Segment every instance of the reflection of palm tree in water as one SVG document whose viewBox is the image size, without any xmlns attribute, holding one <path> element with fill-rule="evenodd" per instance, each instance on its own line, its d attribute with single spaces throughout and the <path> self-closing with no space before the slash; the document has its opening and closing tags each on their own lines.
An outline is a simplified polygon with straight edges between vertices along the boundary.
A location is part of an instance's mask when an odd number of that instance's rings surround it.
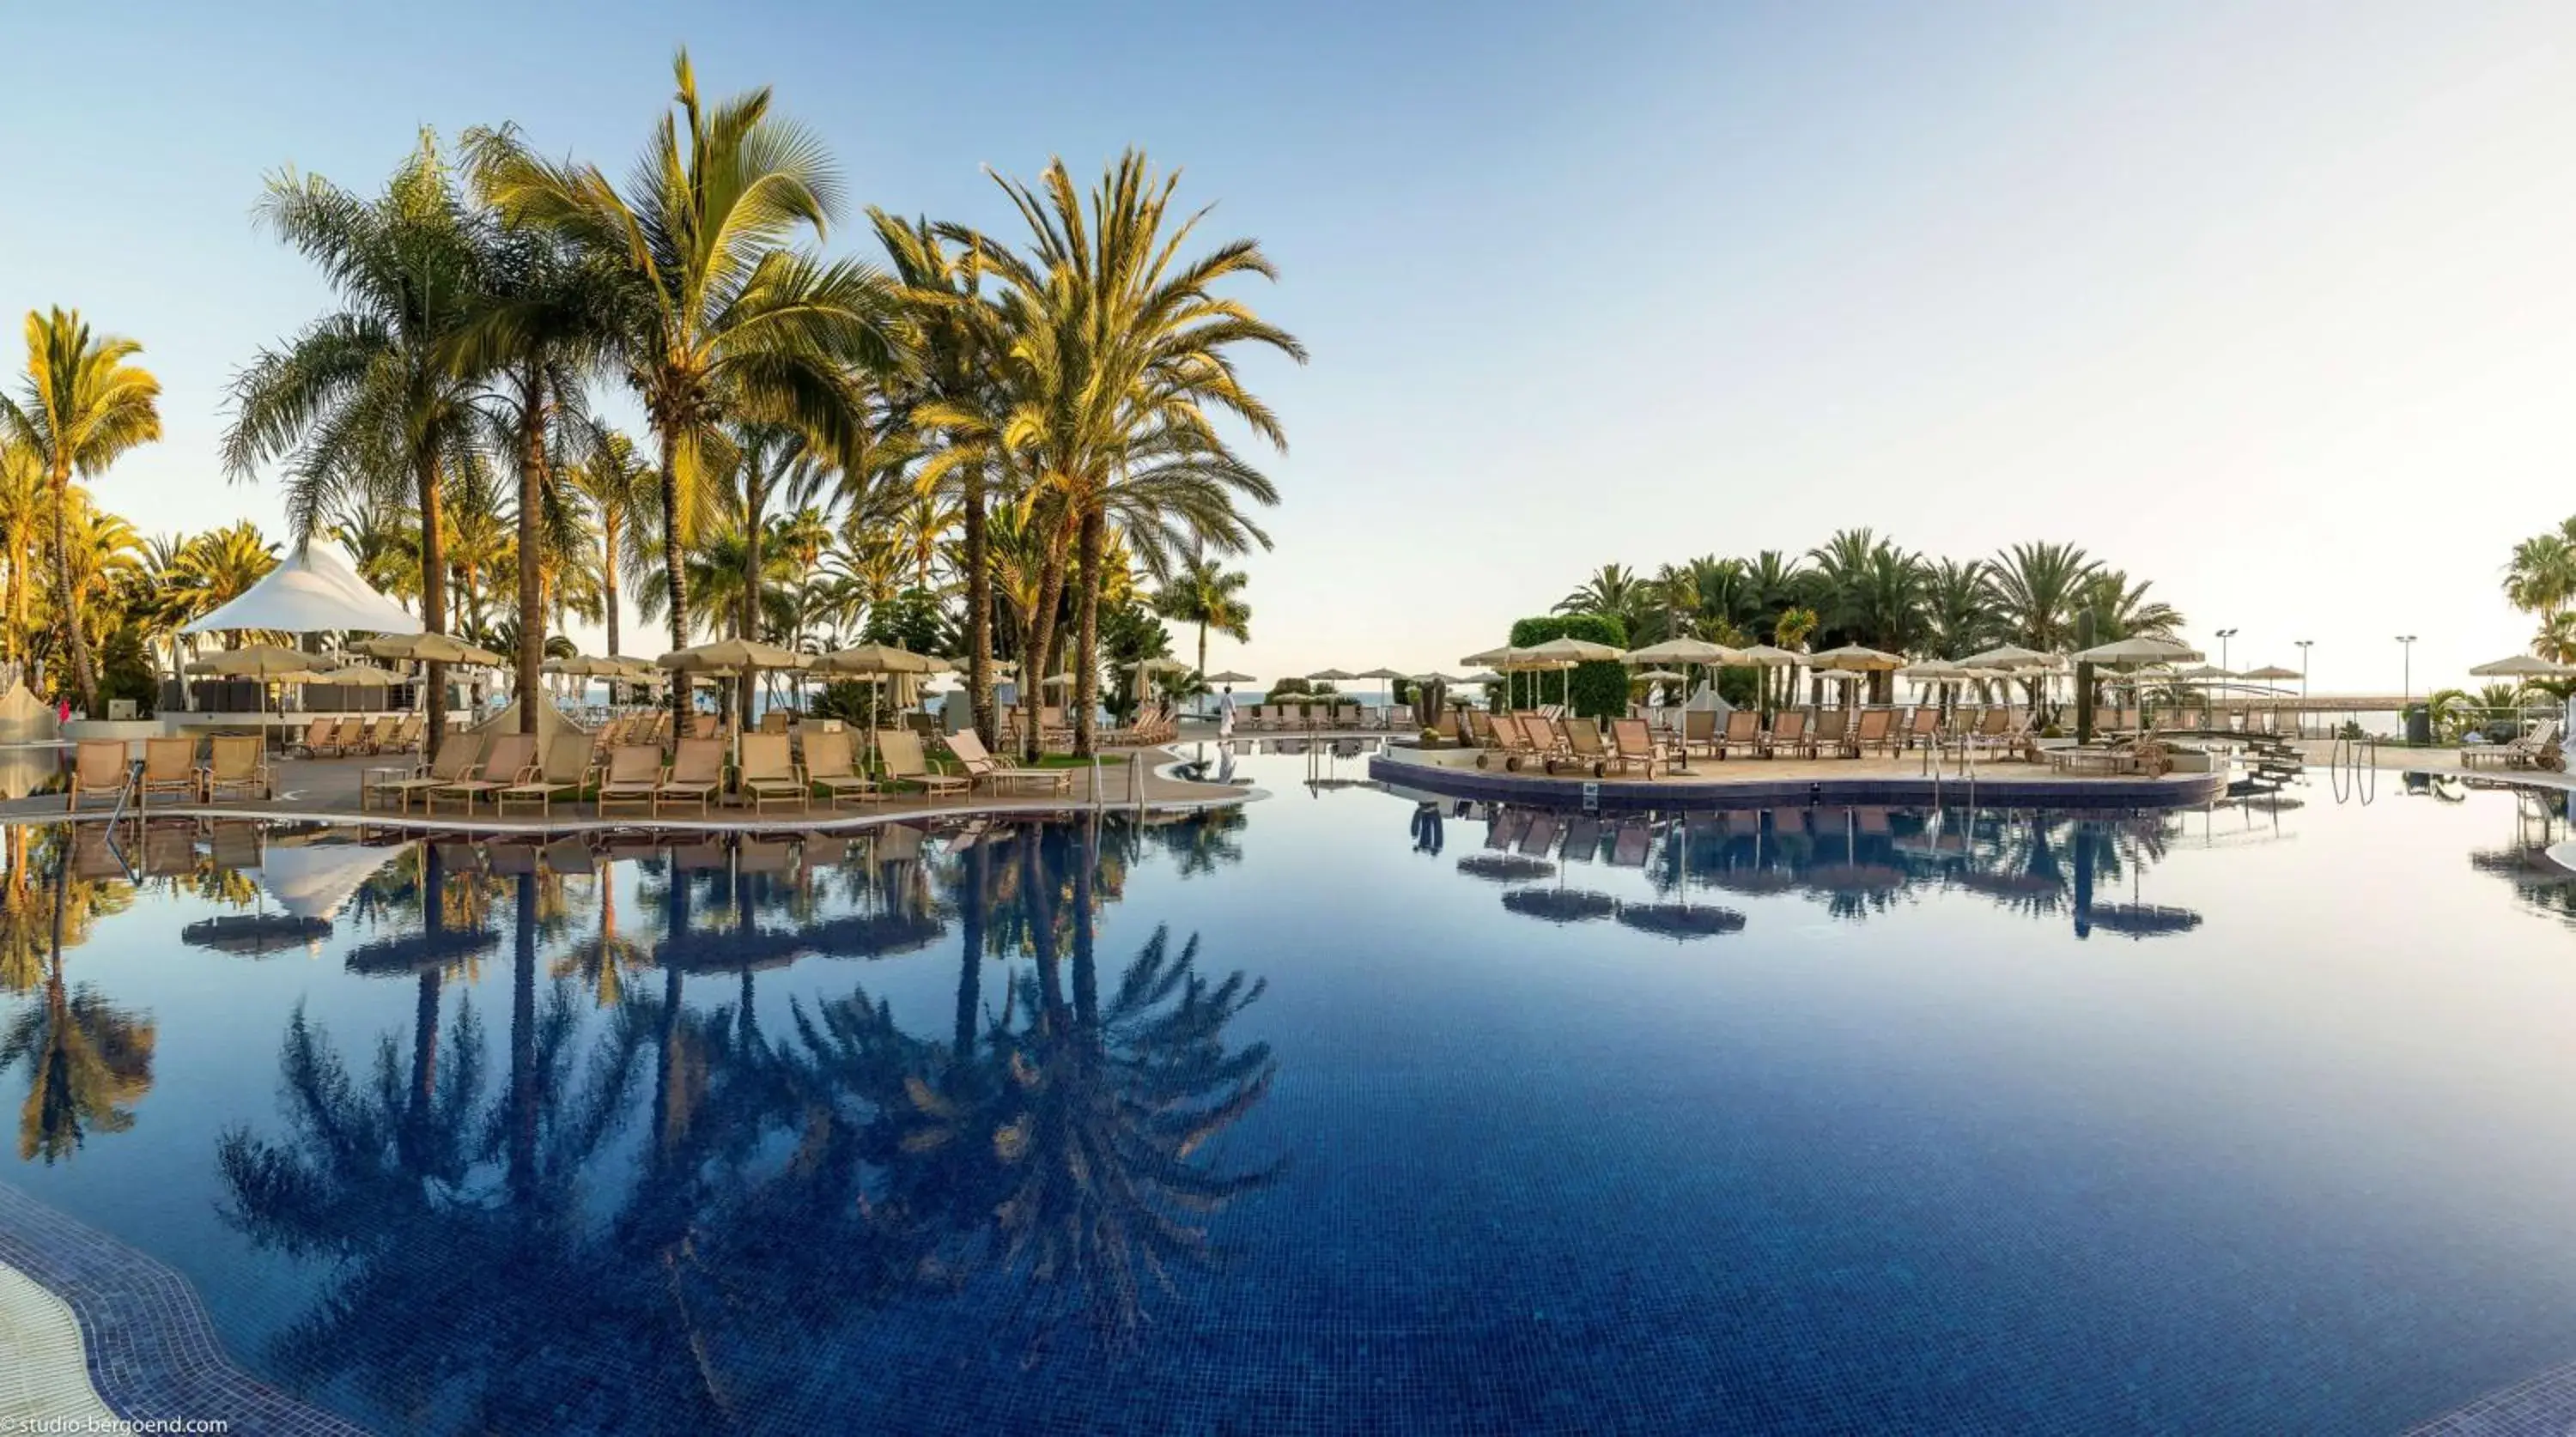
<svg viewBox="0 0 2576 1437">
<path fill-rule="evenodd" d="M 798 1013 L 797 1037 L 771 1041 L 732 1004 L 694 1012 L 679 1005 L 685 965 L 667 959 L 658 995 L 632 984 L 616 1008 L 595 1011 L 577 980 L 541 981 L 538 906 L 519 879 L 505 1084 L 489 1085 L 472 1004 L 451 1004 L 443 1032 L 381 1042 L 374 1082 L 353 1078 L 301 1014 L 290 1026 L 282 1066 L 285 1133 L 272 1140 L 228 1132 L 220 1148 L 230 1220 L 265 1245 L 328 1263 L 326 1293 L 277 1342 L 275 1370 L 307 1391 L 350 1383 L 391 1424 L 419 1430 L 717 1431 L 814 1403 L 810 1372 L 878 1302 L 940 1292 L 993 1265 L 1040 1291 L 1097 1299 L 1110 1326 L 1138 1321 L 1134 1287 L 1102 1280 L 1120 1264 L 1151 1271 L 1205 1247 L 1192 1222 L 1268 1176 L 1208 1174 L 1202 1144 L 1260 1098 L 1270 1077 L 1266 1048 L 1227 1058 L 1217 1030 L 1259 991 L 1238 977 L 1210 986 L 1158 938 L 1110 995 L 1093 991 L 1089 919 L 1074 917 L 1071 987 L 1022 985 L 988 1016 L 980 964 L 996 936 L 991 892 L 1011 893 L 1008 844 L 960 854 L 967 946 L 948 1040 L 909 1038 L 864 993 Z M 1016 1197 L 1031 1221 L 1137 1225 L 1140 1234 L 1047 1235 L 1059 1267 L 1040 1272 L 1041 1237 L 1004 1227 L 998 1211 Z M 658 895 L 672 934 L 688 933 L 703 888 L 679 875 Z M 1058 910 L 1064 884 L 1039 882 L 1044 970 L 1060 975 Z M 1062 1191 L 1067 1151 L 1095 1154 L 1115 1192 Z M 602 1163 L 610 1136 L 651 1114 L 633 1165 Z M 413 1101 L 422 1047 L 435 1049 L 432 1101 Z M 1006 1160 L 998 1135 L 1022 1133 Z M 963 1141 L 937 1144 L 944 1120 Z M 586 1186 L 619 1184 L 604 1202 Z"/>
<path fill-rule="evenodd" d="M 990 1269 L 1023 1286 L 1016 1303 L 1044 1328 L 1075 1312 L 1110 1342 L 1130 1340 L 1142 1322 L 1147 1284 L 1169 1287 L 1175 1267 L 1208 1258 L 1208 1219 L 1237 1196 L 1270 1184 L 1276 1167 L 1229 1174 L 1206 1162 L 1203 1148 L 1262 1101 L 1275 1069 L 1266 1043 L 1227 1053 L 1222 1031 L 1264 988 L 1238 972 L 1211 985 L 1197 972 L 1195 938 L 1176 952 L 1158 929 L 1104 999 L 1098 982 L 1090 841 L 1038 829 L 1019 838 L 1020 886 L 1035 962 L 980 1036 L 972 1016 L 979 979 L 961 976 L 957 1029 L 946 1046 L 903 1038 L 862 992 L 827 1008 L 806 1033 L 817 1064 L 875 1110 L 869 1152 L 889 1169 L 887 1216 L 935 1251 L 921 1273 L 951 1283 Z M 970 868 L 965 911 L 982 909 L 980 865 Z"/>
<path fill-rule="evenodd" d="M 151 1088 L 156 1025 L 118 1009 L 92 987 L 70 987 L 65 972 L 65 950 L 86 938 L 89 903 L 80 904 L 80 920 L 76 925 L 67 845 L 58 845 L 52 885 L 48 949 L 39 1001 L 16 1015 L 0 1033 L 0 1073 L 24 1064 L 30 1086 L 20 1119 L 18 1152 L 22 1161 L 41 1157 L 48 1165 L 71 1158 L 92 1130 L 111 1133 L 129 1131 L 135 1123 L 134 1106 Z M 24 845 L 15 854 L 12 883 L 22 883 Z"/>
</svg>

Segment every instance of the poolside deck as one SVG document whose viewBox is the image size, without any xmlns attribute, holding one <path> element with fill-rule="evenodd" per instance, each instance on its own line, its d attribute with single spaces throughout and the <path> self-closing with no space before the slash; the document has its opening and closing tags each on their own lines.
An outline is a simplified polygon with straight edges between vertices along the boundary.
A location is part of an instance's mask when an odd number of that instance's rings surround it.
<svg viewBox="0 0 2576 1437">
<path fill-rule="evenodd" d="M 1973 790 L 1977 803 L 2008 805 L 2150 808 L 2193 805 L 2224 793 L 2230 776 L 2222 761 L 2209 772 L 2175 772 L 2160 777 L 2059 773 L 2042 764 L 1982 761 L 1969 773 L 1950 763 L 1935 770 L 1919 753 L 1851 759 L 1696 759 L 1687 770 L 1590 778 L 1574 773 L 1556 774 L 1475 767 L 1476 750 L 1392 746 L 1371 761 L 1370 777 L 1395 787 L 1444 797 L 1618 809 L 1727 808 L 1821 801 L 1907 805 L 1945 802 Z"/>
<path fill-rule="evenodd" d="M 623 807 L 603 817 L 592 804 L 558 801 L 544 817 L 522 808 L 502 817 L 482 803 L 470 815 L 451 804 L 432 814 L 360 807 L 361 790 L 368 771 L 394 762 L 384 757 L 275 759 L 277 797 L 271 801 L 155 803 L 148 812 L 155 817 L 259 818 L 280 821 L 360 823 L 389 830 L 551 835 L 617 830 L 778 833 L 853 830 L 913 818 L 1004 813 L 1043 814 L 1102 806 L 1177 810 L 1245 802 L 1262 794 L 1250 785 L 1193 782 L 1165 771 L 1180 757 L 1166 747 L 1115 751 L 1122 762 L 1102 766 L 1096 797 L 1090 767 L 1073 769 L 1066 793 L 977 791 L 971 799 L 934 799 L 915 793 L 836 807 L 818 798 L 802 809 L 774 808 L 762 814 L 721 800 L 702 815 L 694 810 L 654 815 Z M 105 819 L 111 810 L 98 802 L 67 814 L 63 795 L 54 792 L 0 803 L 0 824 Z"/>
</svg>

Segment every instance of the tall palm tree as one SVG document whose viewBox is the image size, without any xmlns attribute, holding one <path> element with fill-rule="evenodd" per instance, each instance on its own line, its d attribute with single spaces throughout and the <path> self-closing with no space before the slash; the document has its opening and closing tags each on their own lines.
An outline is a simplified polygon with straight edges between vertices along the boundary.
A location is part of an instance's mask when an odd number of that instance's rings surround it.
<svg viewBox="0 0 2576 1437">
<path fill-rule="evenodd" d="M 44 542 L 48 483 L 42 464 L 32 450 L 16 442 L 6 425 L 0 425 L 0 562 L 6 565 L 5 589 L 0 591 L 0 617 L 6 617 L 5 633 L 0 633 L 0 655 L 22 665 L 28 653 L 28 603 L 41 568 L 39 555 Z"/>
<path fill-rule="evenodd" d="M 1243 572 L 1228 570 L 1211 558 L 1200 554 L 1189 559 L 1161 587 L 1153 606 L 1159 616 L 1197 628 L 1196 673 L 1202 682 L 1207 672 L 1207 638 L 1211 629 L 1240 643 L 1250 643 L 1251 608 L 1240 596 L 1249 579 Z"/>
<path fill-rule="evenodd" d="M 2525 539 L 2515 546 L 2503 583 L 2504 596 L 2517 608 L 2548 619 L 2576 599 L 2576 517 L 2572 517 L 2556 529 Z"/>
<path fill-rule="evenodd" d="M 1271 481 L 1237 457 L 1215 428 L 1214 415 L 1228 415 L 1283 452 L 1286 437 L 1274 413 L 1241 382 L 1233 353 L 1243 347 L 1266 348 L 1303 362 L 1302 345 L 1219 288 L 1239 276 L 1276 277 L 1255 240 L 1231 240 L 1194 259 L 1181 258 L 1206 210 L 1167 225 L 1178 174 L 1158 178 L 1141 152 L 1129 151 L 1110 167 L 1085 201 L 1061 160 L 1051 162 L 1034 187 L 996 175 L 1030 232 L 1026 254 L 988 245 L 1006 345 L 999 359 L 1008 408 L 992 416 L 937 414 L 956 450 L 1002 458 L 1027 477 L 1026 505 L 1057 498 L 1072 541 L 1070 554 L 1048 560 L 1056 582 L 1043 586 L 1032 658 L 1043 670 L 1055 660 L 1053 603 L 1069 559 L 1076 568 L 1076 750 L 1088 754 L 1096 742 L 1098 615 L 1113 524 L 1149 574 L 1166 575 L 1176 549 L 1238 553 L 1268 538 L 1243 516 L 1239 502 L 1276 503 Z M 963 230 L 943 232 L 964 243 L 986 244 Z"/>
<path fill-rule="evenodd" d="M 1990 646 L 1995 633 L 1995 618 L 1989 572 L 1984 560 L 1960 561 L 1944 559 L 1932 563 L 1923 578 L 1924 642 L 1935 657 L 1959 659 Z"/>
<path fill-rule="evenodd" d="M 622 277 L 612 348 L 638 394 L 659 447 L 664 573 L 672 646 L 685 647 L 691 617 L 683 565 L 701 490 L 731 462 L 721 425 L 728 419 L 779 423 L 801 430 L 826 454 L 848 453 L 864 443 L 867 414 L 851 366 L 885 367 L 892 359 L 892 292 L 879 275 L 855 261 L 828 261 L 786 247 L 801 235 L 820 240 L 839 200 L 838 174 L 816 136 L 773 113 L 765 86 L 703 109 L 685 49 L 674 60 L 676 115 L 666 112 L 622 196 L 596 166 L 541 160 L 512 129 L 478 132 L 470 154 L 479 188 L 510 221 L 556 232 L 582 258 Z M 670 687 L 675 713 L 689 710 L 689 681 L 676 674 Z"/>
<path fill-rule="evenodd" d="M 270 181 L 258 213 L 269 228 L 320 268 L 343 308 L 313 322 L 281 347 L 262 350 L 233 383 L 233 416 L 224 444 L 225 467 L 235 478 L 250 478 L 261 463 L 288 457 L 287 506 L 295 537 L 308 538 L 355 501 L 410 509 L 419 531 L 420 619 L 432 635 L 449 632 L 446 483 L 483 462 L 475 447 L 475 386 L 451 361 L 453 345 L 487 296 L 488 225 L 465 204 L 431 134 L 426 132 L 377 198 L 365 201 L 317 177 L 283 173 Z M 428 665 L 428 745 L 437 747 L 445 729 L 445 664 Z"/>
<path fill-rule="evenodd" d="M 654 498 L 655 471 L 627 435 L 595 419 L 576 427 L 574 448 L 577 458 L 566 474 L 572 489 L 589 508 L 600 540 L 595 581 L 601 597 L 607 654 L 620 654 L 620 580 L 641 558 L 632 538 L 643 528 Z"/>
<path fill-rule="evenodd" d="M 1998 618 L 2011 641 L 2046 653 L 2065 648 L 2073 636 L 2080 591 L 2102 566 L 2078 546 L 2045 542 L 2016 544 L 1989 562 Z"/>
<path fill-rule="evenodd" d="M 1552 606 L 1552 612 L 1563 614 L 1586 613 L 1624 618 L 1638 604 L 1643 584 L 1633 570 L 1624 565 L 1613 563 L 1603 565 Z"/>
<path fill-rule="evenodd" d="M 53 599 L 66 641 L 74 686 L 85 710 L 97 709 L 97 678 L 70 574 L 69 533 L 73 474 L 96 479 L 129 450 L 161 438 L 158 379 L 130 360 L 142 350 L 139 342 L 111 335 L 94 335 L 77 310 L 55 308 L 44 315 L 31 311 L 25 321 L 27 368 L 16 398 L 0 392 L 0 430 L 31 456 L 49 481 L 54 563 Z"/>
<path fill-rule="evenodd" d="M 968 693 L 973 724 L 981 735 L 998 733 L 993 680 L 993 596 L 987 532 L 988 503 L 1004 477 L 997 453 L 973 442 L 974 425 L 958 436 L 936 420 L 946 413 L 988 418 L 1002 407 L 994 358 L 1002 342 L 999 317 L 982 292 L 986 263 L 980 244 L 953 244 L 925 218 L 907 223 L 873 207 L 868 212 L 898 290 L 911 360 L 889 384 L 896 419 L 926 431 L 935 443 L 961 439 L 953 458 L 920 465 L 915 484 L 932 491 L 953 490 L 962 535 Z"/>
<path fill-rule="evenodd" d="M 2104 643 L 2132 637 L 2173 638 L 2185 624 L 2183 615 L 2169 604 L 2148 598 L 2149 580 L 2131 584 L 2123 571 L 2101 567 L 2091 574 L 2077 592 L 2074 603 L 2077 612 L 2091 614 L 2094 643 Z"/>
<path fill-rule="evenodd" d="M 612 334 L 615 277 L 595 264 L 584 265 L 547 231 L 516 227 L 492 240 L 486 264 L 491 281 L 474 315 L 451 347 L 451 364 L 484 386 L 481 412 L 488 448 L 509 455 L 517 473 L 514 499 L 517 627 L 521 636 L 543 636 L 546 627 L 545 564 L 554 439 L 558 423 L 577 426 L 586 415 L 585 388 L 589 375 L 603 360 Z M 515 685 L 521 734 L 537 733 L 541 642 L 521 642 L 515 650 Z M 478 143 L 480 132 L 468 132 L 468 152 Z"/>
</svg>

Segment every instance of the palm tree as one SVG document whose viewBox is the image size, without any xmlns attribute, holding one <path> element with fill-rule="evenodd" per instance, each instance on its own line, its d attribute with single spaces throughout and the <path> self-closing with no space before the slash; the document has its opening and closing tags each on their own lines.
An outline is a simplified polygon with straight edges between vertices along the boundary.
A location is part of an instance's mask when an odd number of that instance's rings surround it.
<svg viewBox="0 0 2576 1437">
<path fill-rule="evenodd" d="M 1613 563 L 1602 566 L 1552 606 L 1551 612 L 1562 614 L 1586 613 L 1625 618 L 1640 600 L 1642 584 L 1634 572 L 1626 566 Z"/>
<path fill-rule="evenodd" d="M 470 154 L 479 189 L 510 221 L 554 231 L 585 261 L 620 276 L 623 292 L 610 345 L 636 391 L 658 443 L 664 572 L 672 646 L 685 647 L 691 617 L 684 566 L 700 495 L 731 463 L 723 421 L 760 421 L 795 427 L 827 455 L 854 452 L 864 443 L 867 414 L 851 366 L 885 367 L 891 360 L 893 296 L 878 274 L 853 261 L 827 262 L 784 246 L 802 234 L 819 241 L 838 201 L 839 179 L 818 138 L 773 113 L 765 86 L 703 110 L 685 48 L 674 59 L 677 116 L 666 112 L 622 196 L 595 166 L 543 161 L 510 129 L 478 132 Z M 670 684 L 674 712 L 684 718 L 691 702 L 685 674 Z"/>
<path fill-rule="evenodd" d="M 1268 537 L 1243 517 L 1238 500 L 1275 504 L 1271 481 L 1237 457 L 1214 428 L 1213 415 L 1228 414 L 1284 453 L 1285 433 L 1268 407 L 1240 382 L 1232 352 L 1243 346 L 1268 348 L 1303 362 L 1304 350 L 1293 337 L 1218 289 L 1239 275 L 1276 276 L 1255 240 L 1232 240 L 1193 260 L 1180 257 L 1206 210 L 1165 229 L 1178 174 L 1157 179 L 1143 153 L 1130 151 L 1113 164 L 1085 202 L 1061 160 L 1051 161 L 1035 187 L 996 176 L 1030 230 L 1026 255 L 990 246 L 967 230 L 943 230 L 959 242 L 985 246 L 1002 289 L 997 302 L 1006 345 L 998 358 L 1008 404 L 996 415 L 934 413 L 960 458 L 989 457 L 1027 476 L 1024 506 L 1058 501 L 1059 545 L 1050 553 L 1030 659 L 1043 671 L 1056 660 L 1053 609 L 1068 559 L 1079 567 L 1076 592 L 1077 752 L 1090 753 L 1096 741 L 1098 615 L 1113 523 L 1147 573 L 1167 576 L 1175 550 L 1239 553 Z"/>
<path fill-rule="evenodd" d="M 28 367 L 16 398 L 0 392 L 0 430 L 37 465 L 48 480 L 55 561 L 53 597 L 67 647 L 75 689 L 85 710 L 97 709 L 96 675 L 70 574 L 69 534 L 73 473 L 96 479 L 129 450 L 160 438 L 159 383 L 147 370 L 128 362 L 142 350 L 138 342 L 117 336 L 94 335 L 77 310 L 54 309 L 44 315 L 31 311 L 24 322 Z"/>
<path fill-rule="evenodd" d="M 1989 562 L 1998 618 L 2011 640 L 2043 653 L 2064 649 L 2072 638 L 2080 591 L 2102 566 L 2077 546 L 2043 542 L 2014 545 Z"/>
<path fill-rule="evenodd" d="M 792 581 L 794 571 L 776 563 L 784 554 L 764 560 L 763 547 L 772 519 L 769 506 L 778 501 L 791 510 L 805 506 L 818 497 L 831 473 L 803 434 L 786 426 L 759 424 L 736 426 L 729 437 L 735 457 L 722 498 L 722 508 L 730 522 L 727 535 L 738 550 L 738 571 L 730 587 L 735 630 L 740 636 L 757 640 L 771 637 L 763 620 L 764 598 L 773 592 L 766 583 L 773 573 Z M 738 719 L 743 728 L 751 727 L 755 675 L 746 670 L 738 680 Z M 792 645 L 794 634 L 779 635 Z"/>
<path fill-rule="evenodd" d="M 284 173 L 272 179 L 258 211 L 270 229 L 320 267 L 343 307 L 313 322 L 282 347 L 261 351 L 232 385 L 233 420 L 224 443 L 225 468 L 236 478 L 251 478 L 259 464 L 292 455 L 286 480 L 290 523 L 299 541 L 326 527 L 326 517 L 358 501 L 385 507 L 409 506 L 419 534 L 420 616 L 428 633 L 448 633 L 446 482 L 482 466 L 475 445 L 475 387 L 451 361 L 453 347 L 488 292 L 486 224 L 464 204 L 432 135 L 424 130 L 418 147 L 373 201 L 362 200 L 320 178 Z M 428 746 L 437 748 L 445 730 L 445 664 L 428 665 Z"/>
<path fill-rule="evenodd" d="M 1211 629 L 1240 643 L 1251 642 L 1248 627 L 1253 612 L 1240 596 L 1249 579 L 1243 572 L 1228 570 L 1212 558 L 1202 555 L 1188 559 L 1174 576 L 1163 584 L 1153 604 L 1156 614 L 1176 622 L 1195 624 L 1197 631 L 1197 676 L 1203 684 L 1207 670 L 1207 636 Z"/>
<path fill-rule="evenodd" d="M 15 441 L 6 425 L 0 425 L 0 562 L 6 565 L 5 593 L 0 593 L 0 614 L 5 614 L 6 632 L 0 635 L 0 653 L 13 662 L 23 664 L 28 652 L 28 601 L 41 566 L 39 556 L 47 511 L 47 479 L 42 465 L 33 451 Z"/>
<path fill-rule="evenodd" d="M 493 241 L 486 263 L 491 285 L 452 348 L 450 362 L 485 386 L 480 410 L 488 448 L 511 456 L 518 477 L 514 494 L 517 628 L 522 637 L 546 632 L 546 552 L 549 527 L 561 528 L 571 506 L 547 503 L 553 485 L 552 436 L 558 421 L 576 426 L 584 419 L 586 379 L 603 359 L 610 335 L 613 275 L 581 264 L 546 231 L 516 228 Z M 515 681 L 520 733 L 535 734 L 542 642 L 523 642 L 516 647 Z M 468 152 L 479 142 L 479 132 L 467 133 Z M 557 510 L 557 524 L 547 524 L 548 508 Z"/>
<path fill-rule="evenodd" d="M 2571 517 L 2556 528 L 2517 543 L 2503 582 L 2504 595 L 2516 608 L 2548 618 L 2563 610 L 2576 595 L 2576 517 Z"/>
<path fill-rule="evenodd" d="M 989 416 L 1001 408 L 994 357 L 1001 343 L 999 317 L 981 292 L 986 263 L 980 244 L 954 246 L 926 218 L 907 223 L 872 207 L 868 213 L 897 285 L 912 361 L 891 381 L 890 396 L 898 420 L 918 427 L 940 442 L 960 440 L 953 457 L 921 465 L 915 483 L 930 490 L 953 489 L 962 533 L 967 672 L 972 720 L 979 734 L 998 732 L 994 702 L 992 573 L 987 553 L 987 505 L 1002 475 L 997 455 L 973 442 L 971 425 L 962 435 L 935 421 L 943 414 Z"/>
<path fill-rule="evenodd" d="M 1946 559 L 1935 561 L 1923 575 L 1924 642 L 1935 657 L 1959 659 L 1991 646 L 1995 633 L 1995 615 L 1990 573 L 1984 560 L 1959 561 Z"/>
<path fill-rule="evenodd" d="M 2185 624 L 2184 616 L 2170 605 L 2148 598 L 2149 581 L 2130 584 L 2123 571 L 2100 567 L 2087 578 L 2075 596 L 2075 611 L 2091 615 L 2094 643 L 2106 643 L 2132 637 L 2173 638 Z"/>
<path fill-rule="evenodd" d="M 2563 610 L 2545 618 L 2533 638 L 2531 648 L 2536 656 L 2554 663 L 2576 663 L 2576 611 Z"/>
<path fill-rule="evenodd" d="M 578 459 L 566 474 L 571 487 L 589 507 L 600 539 L 595 580 L 601 597 L 607 655 L 620 654 L 620 577 L 639 565 L 641 555 L 632 538 L 643 530 L 653 498 L 654 470 L 627 435 L 595 420 L 576 427 L 575 446 Z"/>
</svg>

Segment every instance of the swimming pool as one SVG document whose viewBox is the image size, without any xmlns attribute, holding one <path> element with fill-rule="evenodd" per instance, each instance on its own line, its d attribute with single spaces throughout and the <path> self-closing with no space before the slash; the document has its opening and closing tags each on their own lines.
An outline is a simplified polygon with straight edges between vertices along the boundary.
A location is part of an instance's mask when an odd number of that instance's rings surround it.
<svg viewBox="0 0 2576 1437">
<path fill-rule="evenodd" d="M 2576 1355 L 2575 888 L 2536 855 L 2567 832 L 2558 798 L 2387 777 L 2368 806 L 2315 789 L 2154 817 L 1832 808 L 1602 818 L 1416 802 L 1357 781 L 1365 762 L 1328 750 L 1233 759 L 1272 800 L 1190 816 L 892 828 L 810 841 L 592 848 L 354 842 L 345 830 L 171 825 L 118 852 L 50 830 L 8 829 L 0 887 L 0 1083 L 21 1121 L 0 1180 L 178 1269 L 244 1369 L 381 1431 L 1937 1431 L 2390 1432 Z"/>
</svg>

